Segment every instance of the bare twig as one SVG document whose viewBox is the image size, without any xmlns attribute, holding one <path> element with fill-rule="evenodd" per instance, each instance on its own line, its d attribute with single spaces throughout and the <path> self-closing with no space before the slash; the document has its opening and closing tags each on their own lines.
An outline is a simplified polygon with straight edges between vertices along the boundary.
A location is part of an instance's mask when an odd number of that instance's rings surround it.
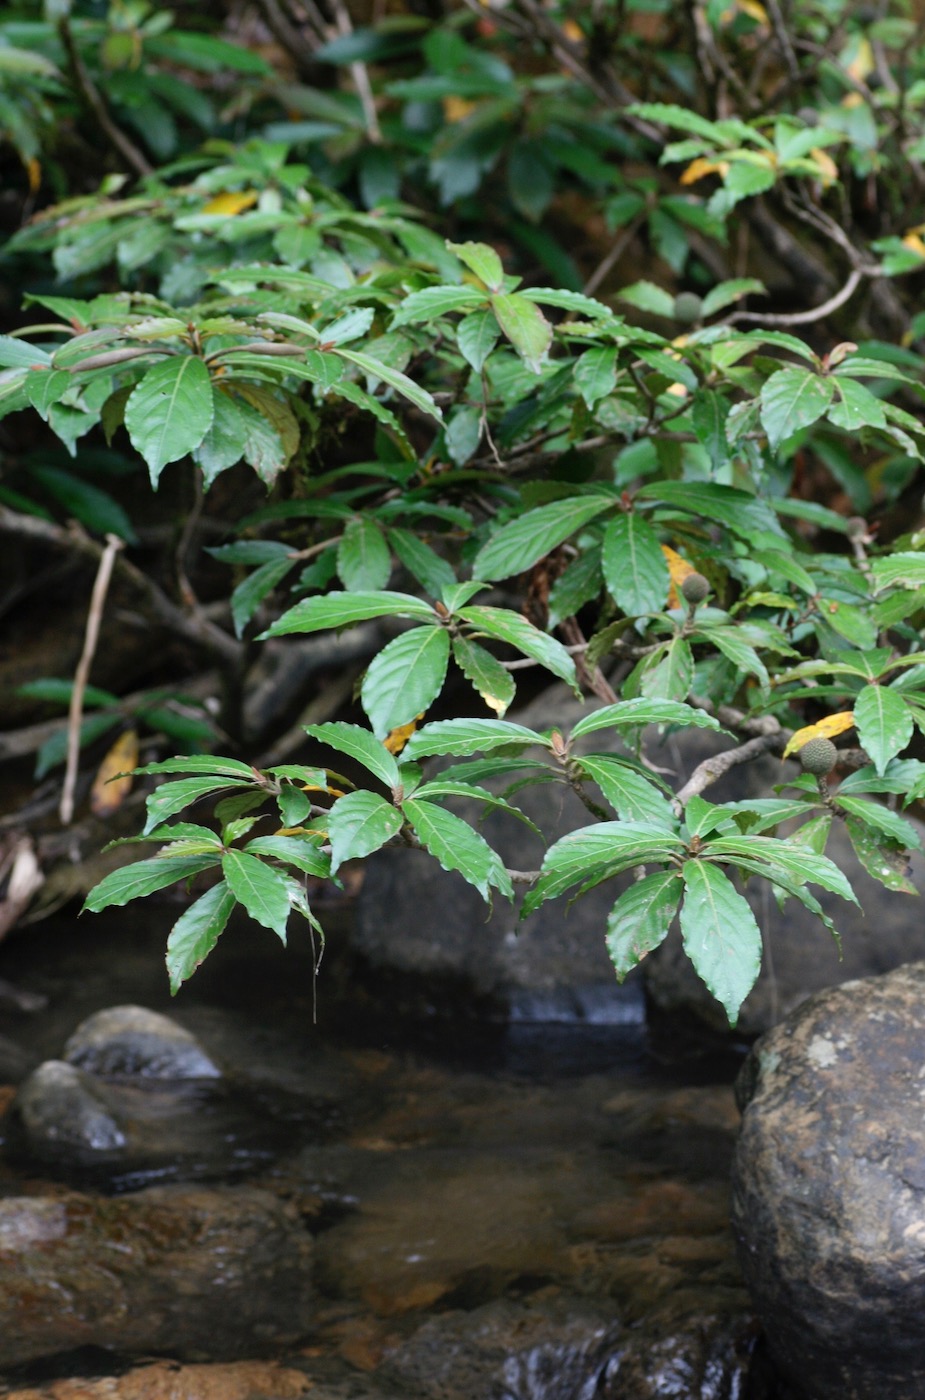
<svg viewBox="0 0 925 1400">
<path fill-rule="evenodd" d="M 69 706 L 67 738 L 67 754 L 64 779 L 59 808 L 60 821 L 66 826 L 70 824 L 74 808 L 74 793 L 79 762 L 80 734 L 84 695 L 99 636 L 104 606 L 117 554 L 125 545 L 117 535 L 107 534 L 105 547 L 100 559 L 92 593 L 85 633 L 84 644 L 75 675 Z"/>
<path fill-rule="evenodd" d="M 67 54 L 70 67 L 79 93 L 93 114 L 100 128 L 112 146 L 138 176 L 146 176 L 152 173 L 153 168 L 144 155 L 114 122 L 104 100 L 87 69 L 75 40 L 69 19 L 63 16 L 58 23 L 58 31 Z"/>
<path fill-rule="evenodd" d="M 755 737 L 736 748 L 726 750 L 701 762 L 677 794 L 674 801 L 676 809 L 680 813 L 693 796 L 697 795 L 735 766 L 751 761 L 767 753 L 779 751 L 783 748 L 785 741 L 784 731 L 779 730 Z"/>
<path fill-rule="evenodd" d="M 858 288 L 865 274 L 865 270 L 855 268 L 851 271 L 844 286 L 826 301 L 816 307 L 803 312 L 772 314 L 741 312 L 734 313 L 727 318 L 727 324 L 749 322 L 767 326 L 789 326 L 814 323 L 833 313 L 846 303 Z"/>
<path fill-rule="evenodd" d="M 382 144 L 382 135 L 377 114 L 374 95 L 366 64 L 361 62 L 350 63 L 350 73 L 362 106 L 368 139 L 374 144 Z M 344 0 L 331 0 L 332 8 L 340 35 L 345 36 L 353 34 L 353 26 Z"/>
<path fill-rule="evenodd" d="M 633 220 L 616 240 L 611 248 L 592 273 L 583 287 L 584 294 L 591 296 L 620 259 L 648 216 L 648 210 Z"/>
</svg>

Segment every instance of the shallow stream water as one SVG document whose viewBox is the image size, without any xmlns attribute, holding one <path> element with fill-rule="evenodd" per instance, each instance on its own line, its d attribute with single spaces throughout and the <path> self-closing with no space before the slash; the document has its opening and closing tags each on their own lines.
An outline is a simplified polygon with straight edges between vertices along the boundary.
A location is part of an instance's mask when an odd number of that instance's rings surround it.
<svg viewBox="0 0 925 1400">
<path fill-rule="evenodd" d="M 93 1213 L 101 1231 L 116 1230 L 114 1214 L 159 1186 L 174 1205 L 192 1183 L 208 1193 L 258 1190 L 253 1200 L 282 1202 L 285 1261 L 253 1283 L 264 1307 L 224 1331 L 187 1277 L 175 1279 L 203 1315 L 201 1334 L 190 1316 L 171 1334 L 171 1301 L 125 1298 L 126 1253 L 137 1247 L 121 1216 L 119 1289 L 131 1325 L 81 1317 L 81 1285 L 72 1282 L 59 1335 L 48 1321 L 22 1313 L 17 1345 L 0 1344 L 0 1393 L 35 1396 L 149 1396 L 128 1380 L 166 1355 L 198 1376 L 185 1391 L 172 1368 L 170 1387 L 152 1385 L 149 1395 L 210 1396 L 208 1368 L 268 1359 L 287 1368 L 273 1380 L 254 1374 L 243 1391 L 227 1378 L 213 1394 L 233 1400 L 298 1394 L 300 1375 L 314 1400 L 348 1396 L 370 1400 L 763 1400 L 771 1394 L 728 1228 L 728 1170 L 737 1120 L 731 1091 L 742 1048 L 703 1040 L 676 1026 L 492 1025 L 460 1016 L 407 1022 L 395 1012 L 393 994 L 355 976 L 338 950 L 338 911 L 327 921 L 330 947 L 316 981 L 307 939 L 284 951 L 272 934 L 254 927 L 229 929 L 216 953 L 173 1001 L 167 993 L 162 944 L 175 910 L 154 905 L 79 919 L 63 916 L 17 933 L 0 950 L 0 978 L 47 1000 L 42 1010 L 1 1009 L 0 1108 L 14 1100 L 12 1082 L 31 1064 L 57 1056 L 76 1024 L 104 1006 L 132 1003 L 166 1012 L 195 1034 L 225 1075 L 221 1081 L 169 1086 L 115 1083 L 109 1087 L 130 1127 L 128 1150 L 42 1162 L 23 1144 L 12 1114 L 0 1121 L 0 1203 L 32 1197 Z M 118 1377 L 107 1389 L 73 1390 L 73 1377 Z M 134 1314 L 143 1307 L 163 1314 L 149 1335 Z"/>
</svg>

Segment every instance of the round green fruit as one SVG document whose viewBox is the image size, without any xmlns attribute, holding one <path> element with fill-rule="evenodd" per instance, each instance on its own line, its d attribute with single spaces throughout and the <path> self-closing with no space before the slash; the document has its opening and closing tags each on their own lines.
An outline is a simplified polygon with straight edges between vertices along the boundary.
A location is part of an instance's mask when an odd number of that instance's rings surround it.
<svg viewBox="0 0 925 1400">
<path fill-rule="evenodd" d="M 674 315 L 676 320 L 686 324 L 693 323 L 701 318 L 703 309 L 702 298 L 694 292 L 684 291 L 675 296 L 674 307 Z"/>
<path fill-rule="evenodd" d="M 835 746 L 829 739 L 820 737 L 808 741 L 799 752 L 800 763 L 804 771 L 816 776 L 825 776 L 831 772 L 837 761 L 837 751 Z"/>
<path fill-rule="evenodd" d="M 680 587 L 683 597 L 689 604 L 696 605 L 704 601 L 710 591 L 710 584 L 706 577 L 698 572 L 692 572 L 683 579 Z"/>
</svg>

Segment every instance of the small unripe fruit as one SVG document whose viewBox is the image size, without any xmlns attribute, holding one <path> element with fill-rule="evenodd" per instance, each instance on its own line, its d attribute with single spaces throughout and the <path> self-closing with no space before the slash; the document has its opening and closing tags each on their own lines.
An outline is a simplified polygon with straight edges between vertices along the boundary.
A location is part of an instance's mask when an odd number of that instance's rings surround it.
<svg viewBox="0 0 925 1400">
<path fill-rule="evenodd" d="M 808 741 L 799 752 L 799 758 L 804 771 L 815 776 L 822 777 L 828 775 L 835 766 L 837 759 L 837 750 L 834 744 L 827 738 L 820 737 Z"/>
<path fill-rule="evenodd" d="M 681 584 L 681 592 L 685 600 L 692 605 L 696 605 L 704 601 L 710 591 L 710 584 L 706 577 L 698 572 L 692 572 L 685 577 Z"/>
<path fill-rule="evenodd" d="M 695 293 L 688 291 L 684 291 L 675 296 L 674 307 L 674 316 L 678 321 L 688 324 L 699 320 L 702 314 L 703 304 L 701 297 Z"/>
</svg>

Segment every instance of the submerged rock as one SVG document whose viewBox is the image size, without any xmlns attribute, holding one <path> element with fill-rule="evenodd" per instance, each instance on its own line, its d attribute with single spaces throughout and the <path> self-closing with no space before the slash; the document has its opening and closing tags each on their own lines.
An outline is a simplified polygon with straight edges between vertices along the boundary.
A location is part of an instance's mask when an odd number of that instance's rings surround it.
<svg viewBox="0 0 925 1400">
<path fill-rule="evenodd" d="M 92 1153 L 112 1151 L 125 1146 L 126 1138 L 115 1119 L 99 1095 L 92 1079 L 71 1065 L 59 1060 L 50 1060 L 40 1065 L 23 1083 L 15 1099 L 15 1113 L 33 1151 L 42 1158 L 67 1158 L 74 1149 Z"/>
<path fill-rule="evenodd" d="M 65 1192 L 54 1198 L 17 1197 L 0 1200 L 0 1368 L 21 1364 L 53 1352 L 91 1346 L 129 1354 L 165 1352 L 185 1360 L 234 1359 L 295 1342 L 310 1328 L 312 1244 L 295 1211 L 264 1191 L 246 1187 L 209 1190 L 202 1188 L 156 1187 L 131 1196 L 105 1199 Z"/>
<path fill-rule="evenodd" d="M 98 1076 L 136 1076 L 161 1079 L 190 1079 L 219 1078 L 222 1074 L 192 1034 L 164 1015 L 139 1006 L 126 1005 L 102 1009 L 81 1023 L 66 1042 L 63 1057 L 67 1063 Z"/>
<path fill-rule="evenodd" d="M 754 1046 L 739 1083 L 744 1113 L 734 1164 L 733 1218 L 744 1272 L 778 1366 L 807 1400 L 918 1400 L 925 1392 L 922 1304 L 925 1287 L 925 964 L 919 962 L 878 978 L 855 981 L 814 996 Z"/>
</svg>

